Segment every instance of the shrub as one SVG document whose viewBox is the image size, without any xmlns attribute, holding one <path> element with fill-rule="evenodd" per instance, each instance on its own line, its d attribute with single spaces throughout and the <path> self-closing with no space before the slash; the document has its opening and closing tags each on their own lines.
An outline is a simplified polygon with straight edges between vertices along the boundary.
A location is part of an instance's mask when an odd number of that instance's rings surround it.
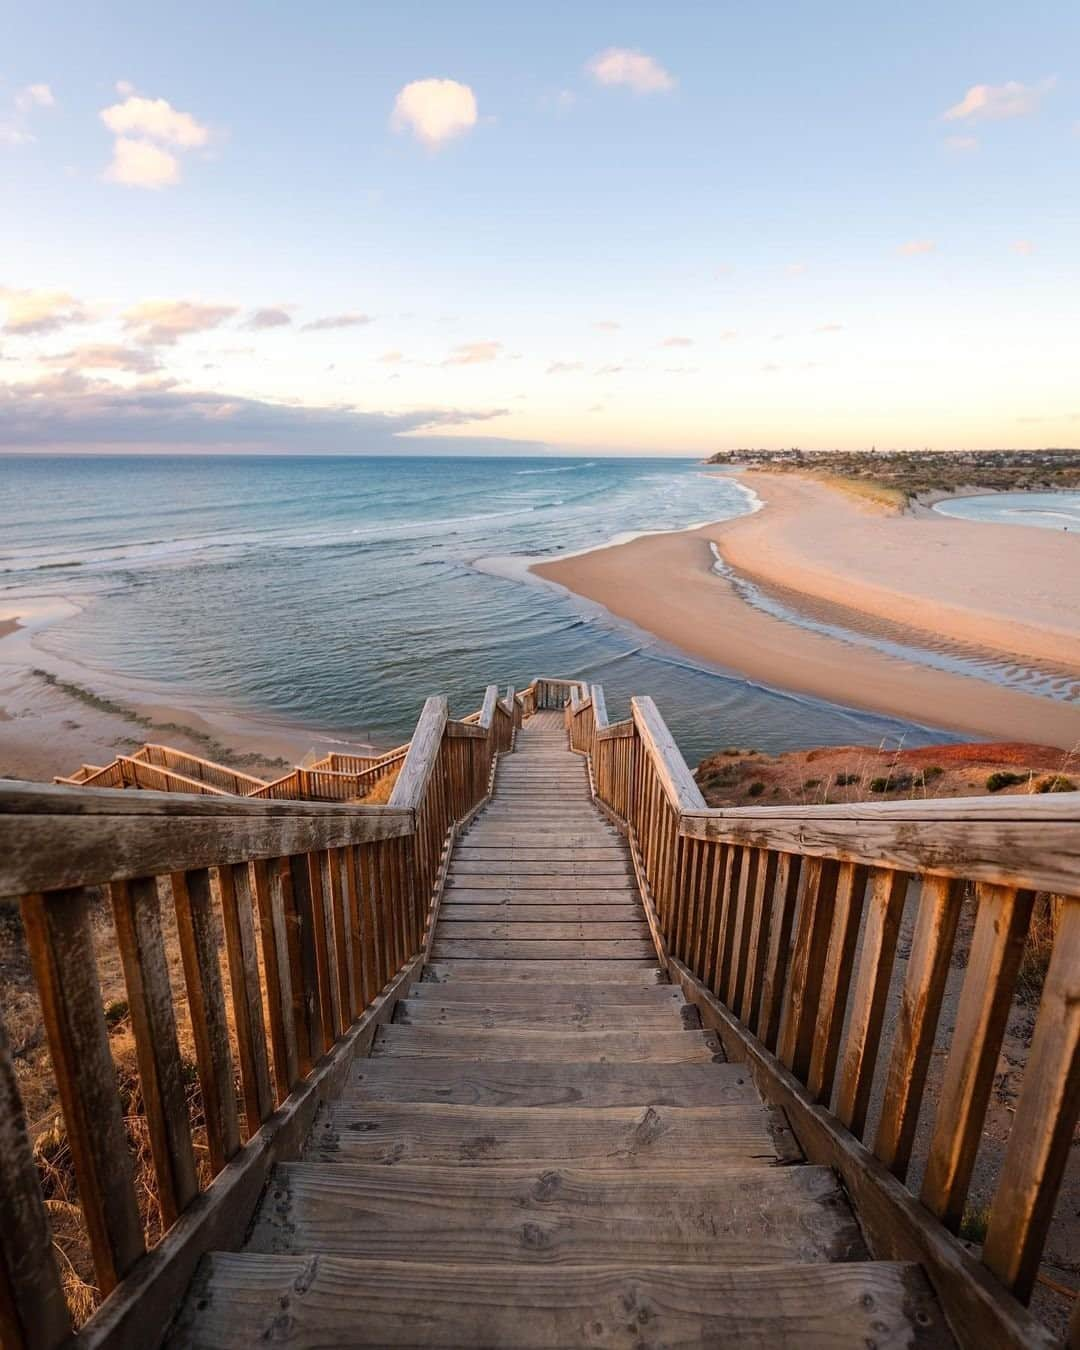
<svg viewBox="0 0 1080 1350">
<path fill-rule="evenodd" d="M 835 775 L 835 782 L 837 786 L 846 787 L 844 786 L 856 785 L 861 781 L 859 774 L 850 772 L 846 773 L 841 772 Z"/>
<path fill-rule="evenodd" d="M 869 784 L 871 792 L 880 793 L 895 791 L 903 791 L 911 788 L 915 780 L 911 774 L 898 774 L 873 778 Z"/>
<path fill-rule="evenodd" d="M 815 778 L 804 780 L 803 787 L 804 790 L 809 790 L 820 786 L 822 780 Z"/>
<path fill-rule="evenodd" d="M 749 785 L 746 791 L 748 796 L 755 797 L 762 795 L 764 793 L 766 785 L 761 780 L 756 780 Z"/>
<path fill-rule="evenodd" d="M 985 1240 L 989 1225 L 990 1211 L 988 1206 L 981 1206 L 968 1205 L 965 1210 L 959 1230 L 959 1235 L 963 1240 L 976 1244 L 982 1244 Z"/>
<path fill-rule="evenodd" d="M 1027 775 L 1019 774 L 1009 771 L 995 771 L 988 776 L 985 783 L 986 790 L 991 793 L 999 791 L 1007 787 L 1018 785 L 1027 780 Z"/>
<path fill-rule="evenodd" d="M 923 779 L 927 781 L 938 778 L 943 775 L 945 771 L 943 767 L 939 765 L 931 765 L 923 769 L 922 774 Z"/>
<path fill-rule="evenodd" d="M 1036 785 L 1036 792 L 1044 793 L 1070 792 L 1076 790 L 1076 785 L 1071 779 L 1062 775 L 1051 775 L 1038 781 Z"/>
</svg>

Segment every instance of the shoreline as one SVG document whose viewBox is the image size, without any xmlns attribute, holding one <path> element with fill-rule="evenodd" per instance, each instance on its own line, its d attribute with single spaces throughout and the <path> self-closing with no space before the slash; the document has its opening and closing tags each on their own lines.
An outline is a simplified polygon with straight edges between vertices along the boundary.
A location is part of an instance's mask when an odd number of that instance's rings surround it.
<svg viewBox="0 0 1080 1350">
<path fill-rule="evenodd" d="M 734 519 L 534 564 L 530 570 L 699 659 L 764 684 L 987 739 L 1027 741 L 1071 750 L 1080 744 L 1080 706 L 896 658 L 763 613 L 740 597 L 732 580 L 714 572 L 713 545 L 726 566 L 762 587 L 775 587 L 811 610 L 826 605 L 857 615 L 871 625 L 896 625 L 934 640 L 967 644 L 1004 662 L 1035 658 L 1080 677 L 1080 570 L 1075 536 L 1031 529 L 1026 534 L 1043 536 L 1018 549 L 1017 527 L 960 521 L 940 514 L 902 514 L 803 476 L 740 472 L 739 483 L 764 501 L 764 509 Z M 1063 611 L 1078 618 L 1071 628 L 1055 622 Z M 891 571 L 904 579 L 906 590 L 887 584 Z"/>
</svg>

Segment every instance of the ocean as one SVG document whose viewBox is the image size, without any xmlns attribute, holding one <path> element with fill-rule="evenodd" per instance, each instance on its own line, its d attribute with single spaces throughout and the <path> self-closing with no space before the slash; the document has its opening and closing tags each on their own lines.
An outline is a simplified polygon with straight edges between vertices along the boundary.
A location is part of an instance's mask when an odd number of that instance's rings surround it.
<svg viewBox="0 0 1080 1350">
<path fill-rule="evenodd" d="M 1040 527 L 1050 529 L 1080 531 L 1080 492 L 1003 492 L 997 494 L 947 499 L 936 504 L 934 508 L 940 514 L 955 518 L 990 523 Z"/>
<path fill-rule="evenodd" d="M 386 746 L 407 738 L 426 695 L 445 693 L 456 716 L 475 708 L 488 682 L 521 687 L 537 674 L 602 681 L 612 718 L 625 716 L 631 694 L 653 694 L 689 762 L 727 744 L 773 751 L 820 744 L 921 744 L 944 738 L 942 732 L 766 688 L 694 661 L 525 571 L 530 560 L 597 546 L 635 532 L 674 529 L 745 513 L 755 506 L 749 491 L 686 460 L 414 457 L 126 456 L 7 456 L 0 459 L 0 614 L 29 617 L 36 663 L 117 702 L 135 687 L 197 712 L 218 708 L 311 729 L 323 739 Z"/>
</svg>

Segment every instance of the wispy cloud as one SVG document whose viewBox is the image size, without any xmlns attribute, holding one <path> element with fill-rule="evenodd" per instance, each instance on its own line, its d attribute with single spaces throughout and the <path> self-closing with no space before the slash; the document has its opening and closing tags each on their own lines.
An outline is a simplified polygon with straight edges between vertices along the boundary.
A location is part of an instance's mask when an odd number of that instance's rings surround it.
<svg viewBox="0 0 1080 1350">
<path fill-rule="evenodd" d="M 36 139 L 29 129 L 30 118 L 33 111 L 39 108 L 53 108 L 56 101 L 50 86 L 44 83 L 35 83 L 23 87 L 15 94 L 12 105 L 13 111 L 7 119 L 0 121 L 0 144 L 15 146 L 31 143 Z"/>
<path fill-rule="evenodd" d="M 450 354 L 441 364 L 445 366 L 462 366 L 486 363 L 496 360 L 503 352 L 503 343 L 495 341 L 481 341 L 458 345 Z"/>
<path fill-rule="evenodd" d="M 291 325 L 292 317 L 288 310 L 282 307 L 273 306 L 256 309 L 245 322 L 243 327 L 249 330 L 257 331 L 271 329 Z"/>
<path fill-rule="evenodd" d="M 356 312 L 348 312 L 324 316 L 308 322 L 302 325 L 303 331 L 319 331 L 343 329 L 351 327 L 366 325 L 374 321 L 374 316 Z"/>
<path fill-rule="evenodd" d="M 614 333 L 620 331 L 622 327 L 621 323 L 610 320 L 605 320 L 594 323 L 593 327 L 601 332 Z"/>
<path fill-rule="evenodd" d="M 563 374 L 577 372 L 584 369 L 583 363 L 578 361 L 557 361 L 552 363 L 547 367 L 546 374 L 551 375 Z"/>
<path fill-rule="evenodd" d="M 819 325 L 814 331 L 819 334 L 834 334 L 844 330 L 844 324 L 837 322 L 830 322 Z"/>
<path fill-rule="evenodd" d="M 1025 116 L 1034 112 L 1045 95 L 1055 88 L 1057 81 L 1056 76 L 1050 76 L 1031 86 L 1014 80 L 1000 85 L 980 84 L 970 87 L 962 99 L 943 113 L 945 121 L 968 121 L 1001 120 Z"/>
<path fill-rule="evenodd" d="M 0 286 L 0 302 L 6 309 L 5 333 L 25 336 L 51 333 L 71 324 L 88 322 L 91 317 L 86 305 L 66 292 L 7 288 Z"/>
<path fill-rule="evenodd" d="M 86 344 L 66 352 L 50 355 L 47 359 L 47 365 L 75 371 L 113 370 L 142 375 L 158 371 L 161 362 L 151 348 L 102 343 L 98 344 Z"/>
<path fill-rule="evenodd" d="M 1026 239 L 1019 239 L 1012 242 L 1011 247 L 1014 252 L 1023 256 L 1029 256 L 1035 253 L 1035 246 L 1033 242 Z"/>
<path fill-rule="evenodd" d="M 471 130 L 478 121 L 477 101 L 473 91 L 468 85 L 449 79 L 423 79 L 406 84 L 397 94 L 391 119 L 391 126 L 396 131 L 411 131 L 415 138 L 434 150 L 446 142 Z"/>
<path fill-rule="evenodd" d="M 914 239 L 901 244 L 897 251 L 903 256 L 915 256 L 935 253 L 937 246 L 935 242 L 927 239 Z"/>
<path fill-rule="evenodd" d="M 785 265 L 785 271 L 788 276 L 795 277 L 801 276 L 807 272 L 807 264 L 803 262 L 793 262 Z"/>
<path fill-rule="evenodd" d="M 654 57 L 632 49 L 612 47 L 600 52 L 587 63 L 586 70 L 597 83 L 607 86 L 626 86 L 638 94 L 669 92 L 676 87 L 677 81 Z"/>
<path fill-rule="evenodd" d="M 978 149 L 980 144 L 978 138 L 972 135 L 952 135 L 945 138 L 945 146 L 947 150 L 959 154 L 970 153 Z"/>
<path fill-rule="evenodd" d="M 183 337 L 215 328 L 237 313 L 237 308 L 233 306 L 186 301 L 153 300 L 142 303 L 125 312 L 122 317 L 125 329 L 133 333 L 137 340 L 148 345 L 173 345 Z"/>
<path fill-rule="evenodd" d="M 667 337 L 660 342 L 660 347 L 665 348 L 686 348 L 694 346 L 694 339 L 689 337 L 676 335 Z"/>
<path fill-rule="evenodd" d="M 119 102 L 101 110 L 100 119 L 114 135 L 113 157 L 104 175 L 109 182 L 155 190 L 179 183 L 181 176 L 180 158 L 172 150 L 185 151 L 206 147 L 210 139 L 210 129 L 189 113 L 175 109 L 165 98 L 148 98 L 135 93 L 129 83 L 123 82 L 117 88 L 125 97 Z"/>
<path fill-rule="evenodd" d="M 404 354 L 399 350 L 392 350 L 384 353 L 377 359 L 379 363 L 389 365 L 395 365 L 403 363 L 405 359 Z"/>
</svg>

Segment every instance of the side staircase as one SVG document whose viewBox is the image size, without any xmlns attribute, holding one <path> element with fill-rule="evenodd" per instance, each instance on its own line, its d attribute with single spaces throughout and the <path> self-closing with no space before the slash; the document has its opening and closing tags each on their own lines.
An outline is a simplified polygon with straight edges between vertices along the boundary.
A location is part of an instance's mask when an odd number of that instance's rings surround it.
<svg viewBox="0 0 1080 1350">
<path fill-rule="evenodd" d="M 302 1161 L 276 1166 L 243 1250 L 205 1257 L 171 1335 L 173 1350 L 230 1350 L 244 1346 L 634 1346 L 873 1347 L 952 1344 L 942 1312 L 918 1264 L 871 1260 L 844 1191 L 831 1167 L 806 1165 L 782 1109 L 763 1105 L 745 1065 L 726 1063 L 719 1042 L 659 967 L 626 842 L 592 803 L 586 761 L 569 751 L 562 714 L 537 712 L 517 734 L 516 752 L 500 760 L 493 799 L 456 842 L 427 963 L 340 1093 L 316 1121 Z"/>
</svg>

